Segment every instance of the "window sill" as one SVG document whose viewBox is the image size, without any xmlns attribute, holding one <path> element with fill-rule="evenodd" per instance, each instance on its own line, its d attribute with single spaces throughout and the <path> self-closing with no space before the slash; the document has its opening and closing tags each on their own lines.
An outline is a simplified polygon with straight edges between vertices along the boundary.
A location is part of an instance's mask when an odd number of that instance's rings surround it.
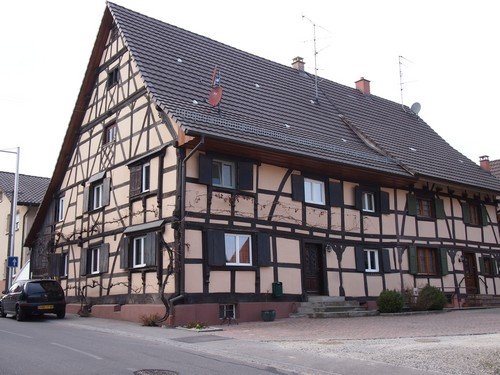
<svg viewBox="0 0 500 375">
<path fill-rule="evenodd" d="M 421 216 L 416 215 L 415 217 L 420 221 L 436 222 L 436 218 L 431 217 L 427 217 Z"/>
<path fill-rule="evenodd" d="M 237 265 L 228 265 L 226 266 L 211 266 L 210 269 L 214 271 L 255 271 L 259 268 L 258 267 L 254 265 L 249 266 Z"/>
<path fill-rule="evenodd" d="M 364 216 L 376 217 L 380 217 L 380 212 L 376 211 L 375 212 L 365 211 L 360 211 L 360 213 Z"/>
<path fill-rule="evenodd" d="M 146 199 L 157 195 L 157 191 L 156 190 L 154 191 L 148 190 L 150 191 L 143 192 L 141 193 L 130 197 L 130 201 L 132 202 L 137 201 L 142 199 Z"/>
</svg>

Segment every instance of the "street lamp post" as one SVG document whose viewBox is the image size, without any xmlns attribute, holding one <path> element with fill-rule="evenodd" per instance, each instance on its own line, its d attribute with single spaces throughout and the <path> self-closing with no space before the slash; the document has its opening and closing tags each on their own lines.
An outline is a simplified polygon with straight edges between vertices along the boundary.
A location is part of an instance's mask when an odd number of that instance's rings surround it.
<svg viewBox="0 0 500 375">
<path fill-rule="evenodd" d="M 10 227 L 9 244 L 8 257 L 13 256 L 15 247 L 15 230 L 17 207 L 18 198 L 19 180 L 19 164 L 20 148 L 17 146 L 16 151 L 6 150 L 0 150 L 0 152 L 16 154 L 16 168 L 15 173 L 13 194 L 11 210 L 11 220 Z M 7 267 L 7 276 L 6 291 L 10 288 L 12 282 L 13 270 L 11 267 Z"/>
</svg>

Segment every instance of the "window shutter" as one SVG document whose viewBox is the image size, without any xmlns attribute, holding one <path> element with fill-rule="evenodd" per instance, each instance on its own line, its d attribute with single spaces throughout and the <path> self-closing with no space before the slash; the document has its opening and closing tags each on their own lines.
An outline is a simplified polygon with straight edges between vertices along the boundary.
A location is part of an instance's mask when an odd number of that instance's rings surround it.
<svg viewBox="0 0 500 375">
<path fill-rule="evenodd" d="M 85 276 L 87 273 L 87 256 L 88 250 L 87 248 L 83 248 L 81 249 L 80 260 L 80 274 L 81 276 Z"/>
<path fill-rule="evenodd" d="M 87 212 L 89 211 L 90 195 L 90 186 L 86 186 L 84 189 L 83 196 L 83 212 Z"/>
<path fill-rule="evenodd" d="M 380 191 L 380 213 L 383 214 L 389 214 L 390 212 L 389 194 L 388 192 Z"/>
<path fill-rule="evenodd" d="M 298 175 L 292 175 L 292 200 L 297 201 L 304 201 L 305 198 L 304 193 L 304 179 L 302 176 Z"/>
<path fill-rule="evenodd" d="M 342 183 L 330 182 L 329 185 L 329 198 L 330 206 L 335 207 L 342 207 L 343 203 L 343 192 Z"/>
<path fill-rule="evenodd" d="M 391 273 L 392 271 L 390 261 L 390 257 L 389 250 L 387 249 L 382 249 L 382 266 L 379 265 L 379 269 L 382 269 L 384 273 Z"/>
<path fill-rule="evenodd" d="M 448 274 L 449 272 L 448 267 L 448 263 L 447 259 L 448 259 L 447 253 L 447 249 L 443 248 L 441 248 L 440 251 L 440 257 L 441 271 L 441 275 L 444 276 Z"/>
<path fill-rule="evenodd" d="M 486 208 L 483 204 L 480 204 L 480 207 L 482 224 L 484 226 L 488 225 L 488 214 Z"/>
<path fill-rule="evenodd" d="M 497 260 L 495 258 L 491 258 L 491 262 L 492 268 L 493 276 L 498 276 Z"/>
<path fill-rule="evenodd" d="M 365 261 L 365 256 L 364 251 L 362 246 L 355 246 L 355 257 L 356 267 L 356 271 L 360 272 L 364 272 L 366 270 Z"/>
<path fill-rule="evenodd" d="M 129 239 L 126 235 L 122 239 L 121 243 L 120 254 L 120 267 L 123 269 L 128 269 L 130 266 L 130 260 L 129 262 L 130 256 L 129 243 Z"/>
<path fill-rule="evenodd" d="M 111 179 L 109 178 L 105 178 L 103 181 L 102 201 L 102 205 L 105 206 L 109 205 L 110 201 L 110 183 Z"/>
<path fill-rule="evenodd" d="M 144 262 L 146 266 L 156 266 L 156 253 L 158 246 L 158 237 L 156 232 L 151 232 L 146 235 L 145 241 L 144 258 Z"/>
<path fill-rule="evenodd" d="M 462 208 L 462 210 L 463 222 L 466 224 L 470 224 L 470 212 L 468 203 L 465 203 L 465 202 L 461 204 Z"/>
<path fill-rule="evenodd" d="M 407 196 L 407 207 L 408 215 L 415 216 L 417 215 L 417 199 L 414 193 L 408 193 Z"/>
<path fill-rule="evenodd" d="M 410 245 L 409 248 L 409 270 L 410 274 L 416 275 L 418 273 L 417 258 L 417 250 L 415 245 Z"/>
<path fill-rule="evenodd" d="M 362 189 L 358 186 L 357 185 L 354 189 L 355 197 L 355 208 L 359 210 L 362 210 Z"/>
<path fill-rule="evenodd" d="M 485 268 L 484 259 L 483 257 L 479 257 L 479 262 L 480 274 L 483 275 L 485 274 Z"/>
<path fill-rule="evenodd" d="M 243 190 L 253 190 L 253 163 L 247 162 L 238 162 L 237 173 L 237 185 L 238 189 Z"/>
<path fill-rule="evenodd" d="M 212 184 L 212 158 L 204 154 L 200 154 L 199 157 L 199 181 L 201 184 L 210 185 Z"/>
<path fill-rule="evenodd" d="M 102 273 L 107 273 L 109 269 L 109 253 L 110 245 L 107 243 L 101 245 L 99 252 L 99 272 Z"/>
<path fill-rule="evenodd" d="M 131 166 L 130 169 L 130 187 L 129 196 L 132 197 L 137 195 L 141 193 L 141 182 L 142 168 L 141 164 L 136 166 Z"/>
<path fill-rule="evenodd" d="M 443 219 L 446 217 L 444 209 L 444 201 L 441 199 L 438 198 L 434 199 L 435 210 L 435 214 L 437 219 Z"/>
<path fill-rule="evenodd" d="M 207 230 L 207 239 L 208 265 L 213 266 L 224 266 L 226 262 L 225 249 L 225 237 L 223 231 L 213 230 Z"/>
<path fill-rule="evenodd" d="M 268 233 L 257 233 L 257 245 L 258 257 L 257 255 L 258 266 L 263 266 L 267 267 L 272 265 L 271 261 L 270 242 L 270 237 Z"/>
</svg>

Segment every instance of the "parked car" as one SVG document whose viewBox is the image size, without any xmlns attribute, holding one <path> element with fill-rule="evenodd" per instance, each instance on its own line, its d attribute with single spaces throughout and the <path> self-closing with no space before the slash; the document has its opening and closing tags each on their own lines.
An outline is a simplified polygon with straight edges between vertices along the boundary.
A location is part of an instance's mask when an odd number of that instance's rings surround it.
<svg viewBox="0 0 500 375">
<path fill-rule="evenodd" d="M 65 318 L 66 306 L 64 292 L 60 284 L 54 280 L 23 280 L 13 284 L 9 290 L 0 300 L 0 316 L 4 317 L 8 314 L 14 314 L 17 320 L 21 321 L 32 315 L 41 315 L 47 313 L 55 313 L 59 319 Z"/>
</svg>

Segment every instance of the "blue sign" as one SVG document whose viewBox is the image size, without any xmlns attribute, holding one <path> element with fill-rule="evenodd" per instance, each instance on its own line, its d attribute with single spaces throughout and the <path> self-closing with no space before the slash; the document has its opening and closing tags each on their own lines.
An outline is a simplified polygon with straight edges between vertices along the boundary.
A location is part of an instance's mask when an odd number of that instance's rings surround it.
<svg viewBox="0 0 500 375">
<path fill-rule="evenodd" d="M 19 264 L 19 261 L 17 256 L 9 256 L 8 259 L 8 267 L 13 268 L 17 268 Z"/>
</svg>

